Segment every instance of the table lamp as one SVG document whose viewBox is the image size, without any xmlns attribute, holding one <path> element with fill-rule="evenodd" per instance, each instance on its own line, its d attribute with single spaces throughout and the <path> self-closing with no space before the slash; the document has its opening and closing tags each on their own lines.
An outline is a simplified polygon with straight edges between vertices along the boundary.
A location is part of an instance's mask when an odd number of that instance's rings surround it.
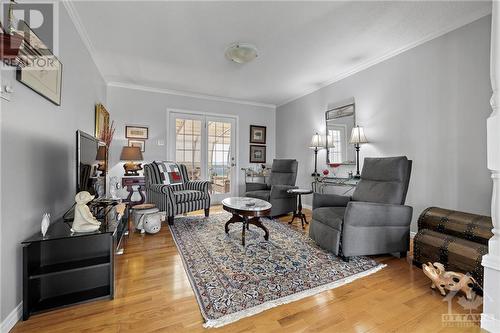
<svg viewBox="0 0 500 333">
<path fill-rule="evenodd" d="M 356 174 L 353 178 L 359 179 L 360 177 L 359 164 L 359 156 L 360 144 L 367 143 L 368 143 L 368 141 L 365 136 L 363 127 L 357 126 L 353 128 L 351 133 L 350 144 L 354 144 L 356 151 Z"/>
<path fill-rule="evenodd" d="M 96 155 L 96 161 L 100 162 L 102 163 L 98 163 L 97 171 L 101 171 L 101 176 L 105 176 L 107 169 L 107 150 L 106 146 L 99 146 Z"/>
<path fill-rule="evenodd" d="M 143 169 L 140 163 L 137 164 L 132 161 L 143 161 L 143 156 L 140 147 L 135 147 L 123 146 L 120 158 L 123 161 L 128 161 L 123 165 L 125 172 L 125 176 L 139 176 L 138 171 Z"/>
<path fill-rule="evenodd" d="M 313 177 L 319 177 L 320 175 L 317 171 L 317 155 L 319 150 L 323 148 L 324 148 L 323 140 L 321 136 L 316 132 L 313 136 L 311 140 L 311 144 L 310 144 L 309 148 L 314 150 L 315 158 L 315 164 L 314 171 L 312 174 Z"/>
</svg>

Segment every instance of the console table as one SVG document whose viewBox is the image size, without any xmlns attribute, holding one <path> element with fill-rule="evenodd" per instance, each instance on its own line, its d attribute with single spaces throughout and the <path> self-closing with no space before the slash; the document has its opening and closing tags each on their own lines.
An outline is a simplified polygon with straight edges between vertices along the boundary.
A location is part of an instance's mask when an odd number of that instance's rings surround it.
<svg viewBox="0 0 500 333">
<path fill-rule="evenodd" d="M 126 189 L 129 193 L 128 197 L 127 197 L 126 201 L 130 203 L 130 206 L 141 204 L 145 203 L 145 177 L 138 176 L 132 177 L 122 177 L 122 187 Z"/>
<path fill-rule="evenodd" d="M 328 177 L 322 177 L 320 178 L 316 178 L 312 183 L 312 190 L 317 193 L 324 193 L 324 188 L 330 186 L 343 187 L 344 189 L 342 195 L 344 195 L 351 191 L 355 189 L 360 179 L 350 178 Z"/>
<path fill-rule="evenodd" d="M 100 229 L 91 233 L 71 233 L 71 224 L 66 223 L 62 219 L 51 224 L 45 238 L 39 232 L 23 242 L 23 320 L 27 320 L 30 315 L 69 305 L 100 299 L 112 299 L 114 295 L 114 259 L 116 251 L 120 251 L 121 239 L 127 227 L 128 213 L 118 221 L 112 216 L 103 221 Z"/>
</svg>

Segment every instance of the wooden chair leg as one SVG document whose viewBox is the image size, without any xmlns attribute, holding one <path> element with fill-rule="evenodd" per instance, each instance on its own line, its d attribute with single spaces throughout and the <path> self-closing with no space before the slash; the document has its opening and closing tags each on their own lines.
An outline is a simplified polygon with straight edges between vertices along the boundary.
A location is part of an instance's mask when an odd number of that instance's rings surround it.
<svg viewBox="0 0 500 333">
<path fill-rule="evenodd" d="M 173 225 L 174 223 L 174 217 L 172 216 L 168 216 L 168 223 L 169 225 Z"/>
<path fill-rule="evenodd" d="M 205 217 L 209 217 L 209 212 L 210 210 L 211 209 L 208 208 L 204 209 L 204 211 Z"/>
</svg>

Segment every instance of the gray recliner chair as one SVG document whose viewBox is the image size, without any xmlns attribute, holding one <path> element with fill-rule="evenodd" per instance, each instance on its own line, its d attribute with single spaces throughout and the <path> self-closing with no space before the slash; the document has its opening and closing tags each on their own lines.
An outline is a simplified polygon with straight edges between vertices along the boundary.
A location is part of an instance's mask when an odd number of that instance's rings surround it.
<svg viewBox="0 0 500 333">
<path fill-rule="evenodd" d="M 295 195 L 291 195 L 286 192 L 290 189 L 297 188 L 295 185 L 297 175 L 298 165 L 297 160 L 291 159 L 274 159 L 271 169 L 271 173 L 268 179 L 267 183 L 246 183 L 246 191 L 245 196 L 261 199 L 270 202 L 272 205 L 270 216 L 275 216 L 294 212 L 297 208 L 297 199 Z"/>
<path fill-rule="evenodd" d="M 389 158 L 365 158 L 360 181 L 351 197 L 328 194 L 321 194 L 315 193 L 313 199 L 313 214 L 309 232 L 310 237 L 321 247 L 341 256 L 344 260 L 348 261 L 350 256 L 383 254 L 388 253 L 398 253 L 404 257 L 409 249 L 410 227 L 413 208 L 404 205 L 409 184 L 412 162 L 405 157 L 391 157 Z"/>
</svg>

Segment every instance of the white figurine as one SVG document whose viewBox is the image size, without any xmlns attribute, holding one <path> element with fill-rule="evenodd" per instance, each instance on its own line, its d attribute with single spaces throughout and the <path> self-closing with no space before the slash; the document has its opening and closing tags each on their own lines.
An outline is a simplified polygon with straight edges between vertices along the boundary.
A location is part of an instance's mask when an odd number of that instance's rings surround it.
<svg viewBox="0 0 500 333">
<path fill-rule="evenodd" d="M 99 229 L 101 223 L 93 216 L 87 204 L 95 198 L 88 191 L 83 191 L 78 193 L 75 197 L 76 205 L 75 207 L 74 220 L 71 231 L 74 232 L 93 232 Z"/>
<path fill-rule="evenodd" d="M 43 237 L 45 237 L 46 234 L 50 224 L 50 215 L 49 213 L 45 213 L 43 216 L 41 223 L 41 232 Z"/>
</svg>

